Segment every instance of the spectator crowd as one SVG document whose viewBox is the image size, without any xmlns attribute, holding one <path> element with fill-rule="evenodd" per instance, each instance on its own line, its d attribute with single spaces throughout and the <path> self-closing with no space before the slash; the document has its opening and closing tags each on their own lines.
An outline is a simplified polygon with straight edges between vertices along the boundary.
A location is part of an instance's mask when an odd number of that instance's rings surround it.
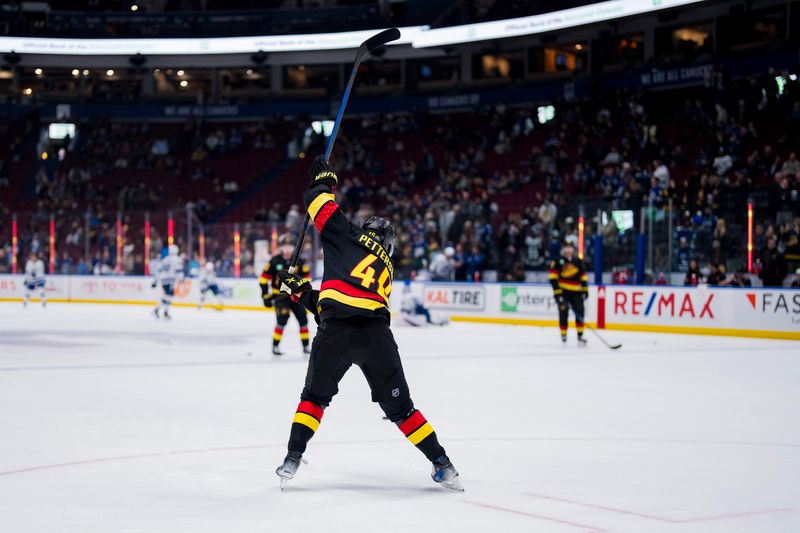
<svg viewBox="0 0 800 533">
<path fill-rule="evenodd" d="M 664 229 L 671 218 L 673 234 L 663 233 L 654 243 L 658 264 L 650 265 L 653 283 L 666 271 L 686 273 L 686 284 L 745 284 L 747 203 L 752 198 L 756 211 L 754 269 L 765 284 L 780 284 L 800 266 L 800 162 L 793 141 L 800 131 L 800 90 L 788 73 L 767 72 L 764 76 L 732 80 L 723 69 L 710 68 L 702 91 L 697 89 L 648 93 L 598 90 L 587 100 L 557 103 L 554 119 L 542 121 L 536 107 L 509 108 L 501 102 L 477 105 L 472 111 L 437 115 L 421 112 L 360 117 L 346 121 L 334 157 L 341 180 L 337 195 L 342 208 L 358 223 L 375 213 L 390 217 L 398 230 L 395 264 L 398 279 L 418 276 L 467 281 L 486 279 L 487 270 L 503 281 L 524 281 L 532 271 L 543 270 L 565 241 L 578 241 L 578 216 L 585 218 L 585 260 L 593 260 L 593 237 L 599 234 L 605 249 L 604 270 L 632 268 L 632 239 L 642 222 Z M 22 250 L 44 247 L 46 223 L 52 214 L 58 223 L 60 271 L 101 272 L 115 270 L 116 213 L 123 212 L 124 272 L 140 272 L 144 261 L 141 231 L 130 212 L 190 209 L 200 223 L 213 221 L 215 213 L 234 210 L 265 167 L 247 177 L 224 171 L 233 161 L 267 153 L 294 160 L 318 149 L 321 139 L 308 138 L 304 119 L 292 122 L 273 119 L 256 123 L 203 124 L 193 120 L 173 129 L 142 123 L 98 121 L 83 125 L 76 139 L 67 139 L 61 152 L 40 163 L 33 179 L 32 209 L 22 229 Z M 297 232 L 303 215 L 297 205 L 270 202 L 241 224 L 243 249 L 252 254 L 252 244 L 268 230 Z M 207 225 L 206 255 L 220 261 L 224 274 L 232 263 L 231 227 Z M 1 204 L 0 270 L 7 271 L 10 257 L 8 226 L 10 203 Z M 632 211 L 634 227 L 623 228 L 609 215 L 613 211 Z M 163 224 L 151 237 L 151 255 L 163 244 Z M 7 187 L 9 172 L 0 160 L 0 188 Z M 279 191 L 282 175 L 263 185 Z M 674 248 L 671 257 L 665 252 L 670 240 Z"/>
</svg>

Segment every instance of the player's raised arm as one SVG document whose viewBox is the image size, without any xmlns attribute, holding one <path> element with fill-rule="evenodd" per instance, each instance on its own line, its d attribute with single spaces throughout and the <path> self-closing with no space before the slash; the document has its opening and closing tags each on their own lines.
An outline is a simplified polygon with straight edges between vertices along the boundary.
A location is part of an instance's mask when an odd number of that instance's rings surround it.
<svg viewBox="0 0 800 533">
<path fill-rule="evenodd" d="M 304 197 L 308 212 L 316 228 L 324 237 L 336 233 L 340 234 L 347 231 L 349 223 L 336 202 L 333 191 L 338 182 L 338 178 L 331 164 L 319 155 L 313 162 L 309 172 L 311 183 Z"/>
</svg>

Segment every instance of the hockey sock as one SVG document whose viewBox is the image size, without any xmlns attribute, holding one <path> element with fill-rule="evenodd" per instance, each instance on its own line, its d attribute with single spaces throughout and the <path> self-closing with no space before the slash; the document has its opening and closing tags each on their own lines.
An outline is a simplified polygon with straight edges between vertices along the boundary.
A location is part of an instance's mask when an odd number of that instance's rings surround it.
<svg viewBox="0 0 800 533">
<path fill-rule="evenodd" d="M 172 299 L 172 297 L 166 294 L 162 294 L 160 307 L 162 311 L 166 313 L 169 311 Z"/>
<path fill-rule="evenodd" d="M 427 421 L 420 411 L 414 410 L 405 420 L 398 424 L 399 428 L 412 444 L 414 445 L 432 462 L 439 457 L 446 454 L 443 448 L 439 443 L 436 434 L 432 427 Z"/>
<path fill-rule="evenodd" d="M 300 338 L 303 345 L 304 346 L 308 346 L 309 340 L 309 331 L 307 326 L 301 326 L 299 332 L 300 330 Z"/>
<path fill-rule="evenodd" d="M 323 407 L 314 403 L 307 401 L 301 401 L 297 408 L 292 424 L 288 446 L 288 450 L 303 453 L 309 440 L 312 438 L 319 426 L 324 412 Z"/>
<path fill-rule="evenodd" d="M 576 321 L 576 328 L 578 335 L 578 337 L 582 337 L 584 332 L 585 328 L 583 321 Z"/>
<path fill-rule="evenodd" d="M 273 337 L 273 346 L 278 346 L 282 338 L 284 328 L 281 326 L 276 326 L 274 330 Z"/>
<path fill-rule="evenodd" d="M 566 339 L 567 335 L 567 326 L 561 326 L 560 329 L 560 331 L 562 339 Z"/>
</svg>

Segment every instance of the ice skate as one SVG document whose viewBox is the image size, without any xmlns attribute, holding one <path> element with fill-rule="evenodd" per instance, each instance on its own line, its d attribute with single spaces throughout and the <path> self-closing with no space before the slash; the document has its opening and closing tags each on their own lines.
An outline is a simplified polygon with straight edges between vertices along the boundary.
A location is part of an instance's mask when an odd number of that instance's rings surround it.
<svg viewBox="0 0 800 533">
<path fill-rule="evenodd" d="M 163 318 L 168 321 L 171 320 L 171 317 L 168 310 L 165 310 L 163 314 Z"/>
<path fill-rule="evenodd" d="M 446 455 L 444 455 L 433 461 L 433 470 L 431 476 L 434 481 L 447 489 L 459 492 L 464 492 L 464 489 L 460 483 L 459 474 Z"/>
<path fill-rule="evenodd" d="M 283 354 L 284 353 L 280 350 L 279 345 L 273 345 L 272 350 L 272 354 L 275 356 L 282 356 Z"/>
<path fill-rule="evenodd" d="M 303 348 L 303 353 L 306 357 L 310 356 L 311 352 L 311 350 L 309 346 L 308 345 L 304 345 Z"/>
<path fill-rule="evenodd" d="M 159 307 L 155 307 L 153 311 L 153 314 L 156 319 L 160 319 L 160 312 Z"/>
<path fill-rule="evenodd" d="M 302 454 L 298 452 L 290 451 L 287 455 L 282 464 L 276 469 L 276 473 L 279 477 L 281 490 L 283 491 L 288 481 L 292 479 L 297 471 L 301 463 L 307 464 L 306 460 L 302 459 Z"/>
<path fill-rule="evenodd" d="M 583 347 L 587 346 L 587 342 L 585 338 L 581 335 L 579 336 L 578 337 L 578 346 Z"/>
</svg>

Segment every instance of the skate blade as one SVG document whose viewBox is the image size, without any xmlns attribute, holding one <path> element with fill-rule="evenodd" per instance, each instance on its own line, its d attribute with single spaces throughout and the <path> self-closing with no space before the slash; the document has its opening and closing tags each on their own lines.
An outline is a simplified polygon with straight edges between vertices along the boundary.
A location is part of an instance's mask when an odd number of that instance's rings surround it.
<svg viewBox="0 0 800 533">
<path fill-rule="evenodd" d="M 438 483 L 443 487 L 449 490 L 457 492 L 466 492 L 462 486 L 458 477 L 455 477 L 454 479 L 444 482 Z"/>
<path fill-rule="evenodd" d="M 283 493 L 288 482 L 288 478 L 281 477 L 280 484 L 280 489 Z"/>
</svg>

